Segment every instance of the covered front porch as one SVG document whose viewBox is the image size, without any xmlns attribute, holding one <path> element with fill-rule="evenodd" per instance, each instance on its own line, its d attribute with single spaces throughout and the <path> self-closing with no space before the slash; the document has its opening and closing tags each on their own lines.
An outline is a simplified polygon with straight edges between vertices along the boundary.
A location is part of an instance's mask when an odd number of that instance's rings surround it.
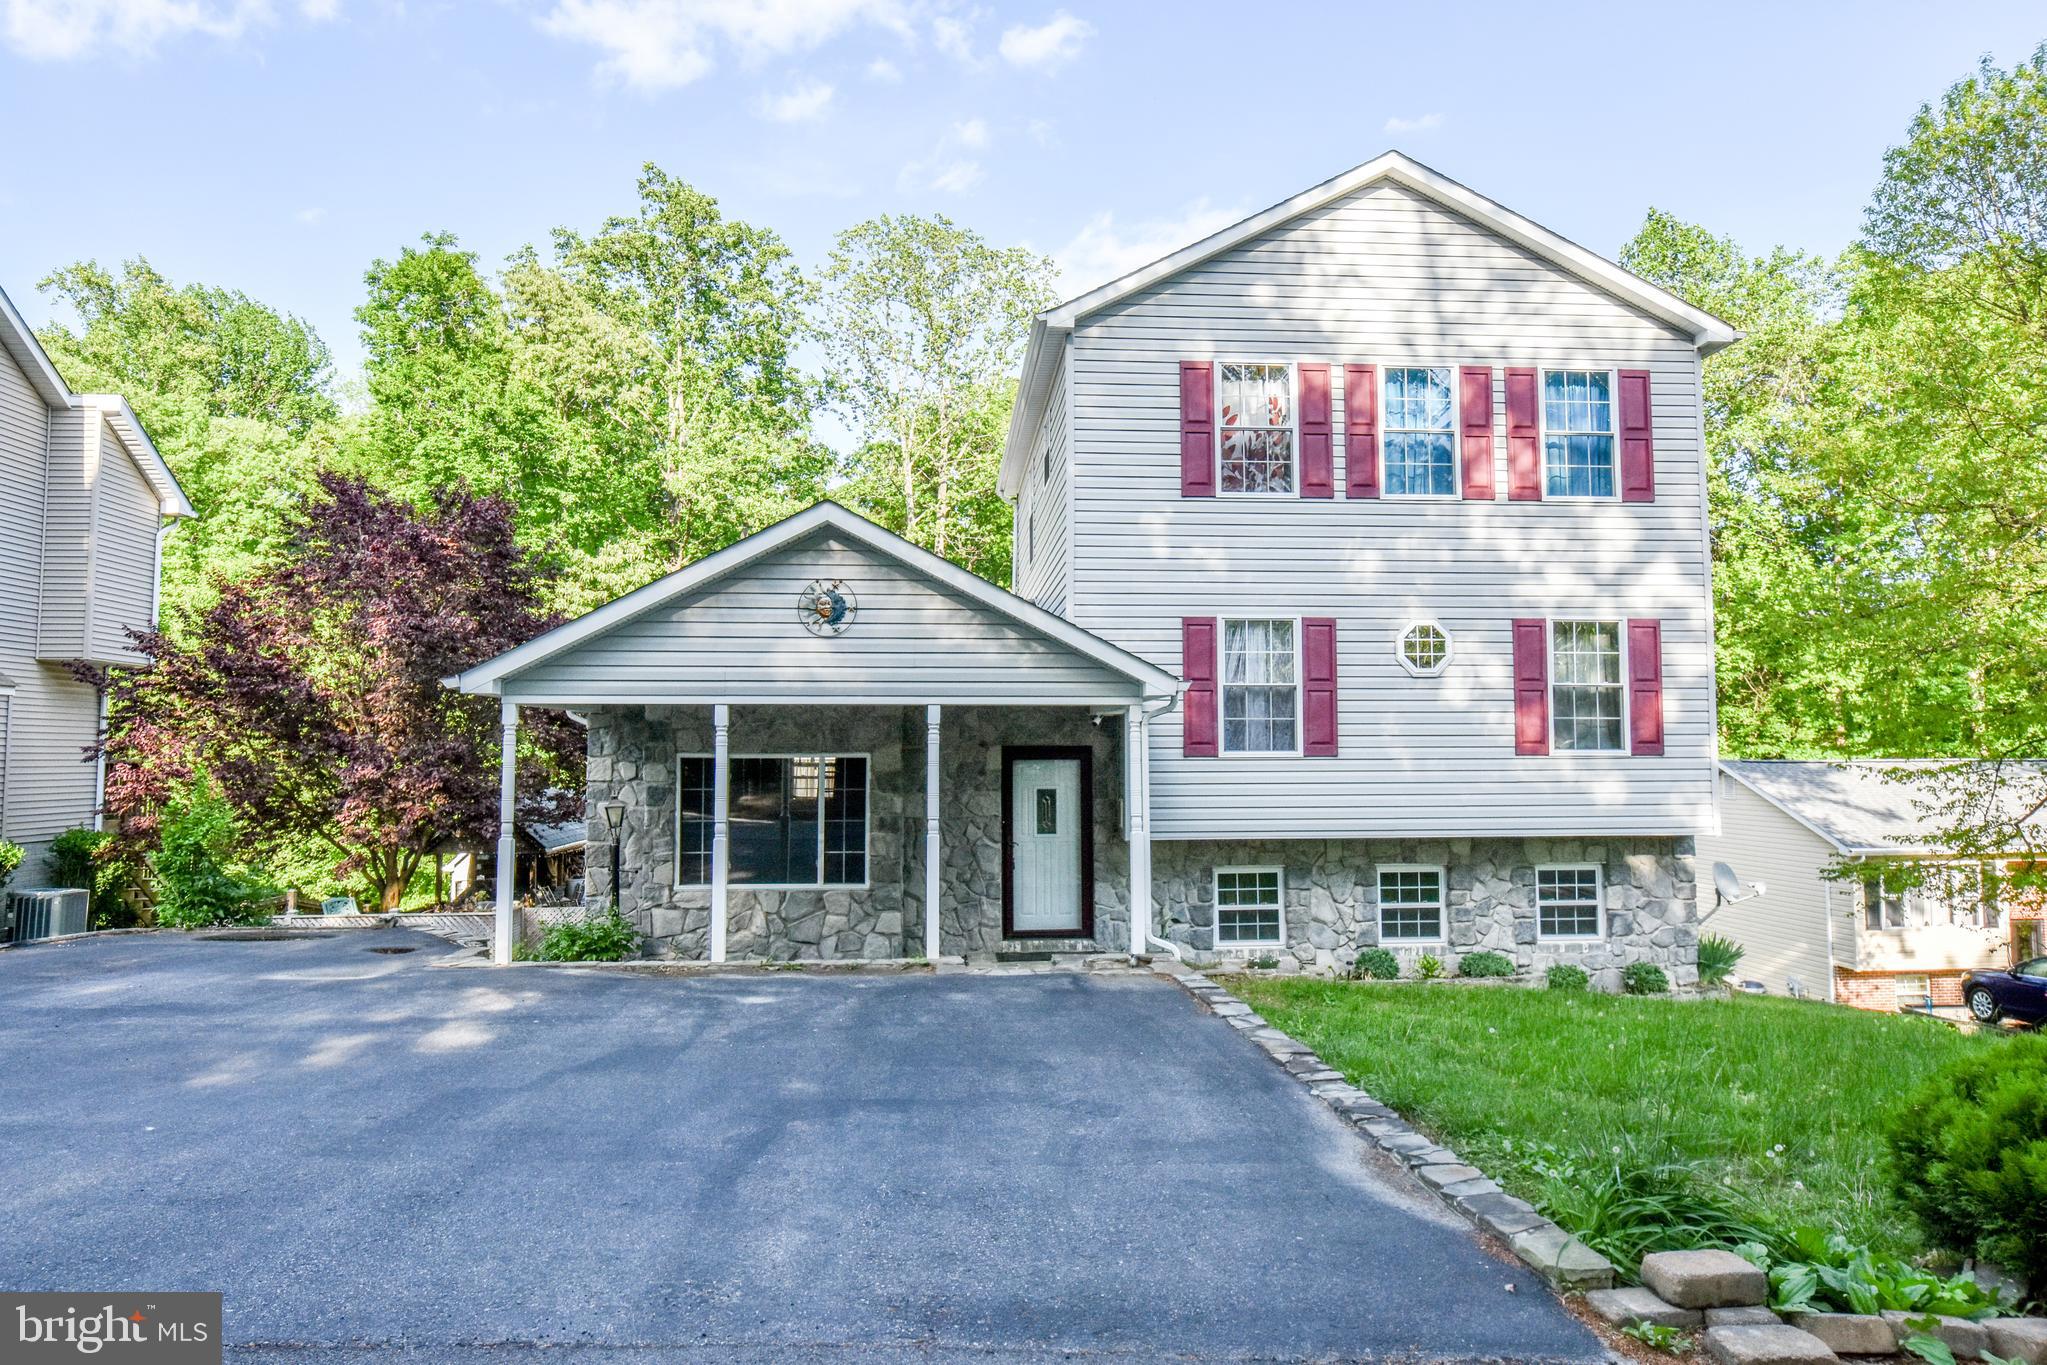
<svg viewBox="0 0 2047 1365">
<path fill-rule="evenodd" d="M 569 708 L 588 723 L 586 906 L 628 913 L 655 955 L 718 961 L 993 956 L 1007 951 L 1144 952 L 1152 902 L 1149 821 L 1150 719 L 1177 701 L 1173 675 L 826 502 L 450 680 L 451 686 L 499 698 L 503 722 L 502 821 L 509 833 L 517 803 L 515 760 L 521 707 Z M 494 959 L 510 962 L 518 926 L 512 884 L 499 878 Z"/>
</svg>

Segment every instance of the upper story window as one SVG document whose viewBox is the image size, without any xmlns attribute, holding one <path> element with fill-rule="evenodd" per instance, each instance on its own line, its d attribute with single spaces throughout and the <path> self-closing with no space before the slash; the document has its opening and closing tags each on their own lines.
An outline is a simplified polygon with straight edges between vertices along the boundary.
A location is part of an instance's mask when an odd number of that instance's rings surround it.
<svg viewBox="0 0 2047 1365">
<path fill-rule="evenodd" d="M 1456 495 L 1454 413 L 1452 397 L 1453 371 L 1446 367 L 1420 368 L 1387 367 L 1385 374 L 1384 434 L 1382 439 L 1385 496 L 1451 497 Z"/>
<path fill-rule="evenodd" d="M 1612 621 L 1556 621 L 1551 628 L 1552 744 L 1557 751 L 1623 751 L 1626 745 L 1620 623 Z"/>
<path fill-rule="evenodd" d="M 2003 918 L 1995 884 L 1977 864 L 1964 863 L 1923 867 L 1912 878 L 1893 871 L 1866 878 L 1863 883 L 1864 927 L 1870 930 L 1894 930 L 1942 925 L 1989 930 L 1997 930 Z"/>
<path fill-rule="evenodd" d="M 1224 363 L 1218 367 L 1218 399 L 1219 491 L 1225 494 L 1294 494 L 1295 487 L 1296 418 L 1293 387 L 1293 366 L 1283 363 Z"/>
<path fill-rule="evenodd" d="M 1611 373 L 1603 370 L 1548 370 L 1543 373 L 1542 425 L 1545 472 L 1544 497 L 1610 498 L 1615 496 L 1616 470 L 1614 411 Z"/>
<path fill-rule="evenodd" d="M 1245 754 L 1298 752 L 1299 679 L 1297 629 L 1294 620 L 1225 620 L 1222 624 L 1221 672 L 1222 752 Z"/>
<path fill-rule="evenodd" d="M 1417 676 L 1431 677 L 1440 675 L 1448 665 L 1451 649 L 1450 639 L 1443 627 L 1432 621 L 1414 621 L 1405 628 L 1399 640 L 1399 657 L 1404 669 Z"/>
</svg>

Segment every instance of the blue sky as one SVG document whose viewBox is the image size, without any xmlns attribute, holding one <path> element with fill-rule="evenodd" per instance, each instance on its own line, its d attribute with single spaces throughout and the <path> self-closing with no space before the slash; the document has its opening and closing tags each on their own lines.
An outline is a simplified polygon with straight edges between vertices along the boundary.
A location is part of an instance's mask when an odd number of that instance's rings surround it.
<svg viewBox="0 0 2047 1365">
<path fill-rule="evenodd" d="M 1394 146 L 1600 252 L 1612 255 L 1654 204 L 1763 248 L 1779 242 L 1832 252 L 1852 239 L 1886 147 L 1899 139 L 1912 112 L 1985 55 L 2010 65 L 2047 37 L 2047 12 L 2034 3 L 1813 5 L 1324 5 L 1306 6 L 894 0 L 0 0 L 0 283 L 34 322 L 52 313 L 33 283 L 61 262 L 146 256 L 173 278 L 231 286 L 311 320 L 349 374 L 360 354 L 351 317 L 366 264 L 431 230 L 450 229 L 491 264 L 560 223 L 587 228 L 632 206 L 636 168 L 651 159 L 784 237 L 807 264 L 821 261 L 836 230 L 881 211 L 944 212 L 1003 243 L 1024 243 L 1058 257 L 1075 288 L 1094 284 Z"/>
</svg>

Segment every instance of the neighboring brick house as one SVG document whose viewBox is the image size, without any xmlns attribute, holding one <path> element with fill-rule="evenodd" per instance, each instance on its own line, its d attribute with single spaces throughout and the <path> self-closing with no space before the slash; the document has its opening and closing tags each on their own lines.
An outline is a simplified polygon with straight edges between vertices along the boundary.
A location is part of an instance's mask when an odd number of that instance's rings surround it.
<svg viewBox="0 0 2047 1365">
<path fill-rule="evenodd" d="M 42 885 L 48 842 L 67 829 L 95 825 L 100 814 L 100 774 L 84 755 L 100 731 L 101 697 L 72 667 L 142 663 L 129 633 L 155 627 L 161 535 L 176 519 L 193 515 L 192 507 L 125 400 L 116 395 L 80 395 L 70 391 L 7 296 L 0 292 L 0 836 L 25 848 L 28 856 L 9 888 Z"/>
<path fill-rule="evenodd" d="M 1911 772 L 1950 765 L 1950 761 L 1729 761 L 1722 762 L 1722 831 L 1699 842 L 1700 865 L 1725 862 L 1742 882 L 1762 882 L 1763 894 L 1709 909 L 1705 931 L 1732 938 L 1747 950 L 1736 975 L 1780 994 L 1797 994 L 1867 1009 L 1890 1011 L 1924 1005 L 1960 1007 L 1962 976 L 1971 969 L 2006 965 L 2047 954 L 2047 923 L 2037 894 L 2014 892 L 2002 883 L 2012 866 L 2007 858 L 1957 860 L 1940 844 L 1937 821 L 1925 811 L 1926 793 L 1909 782 Z M 1856 864 L 1901 857 L 1927 864 L 1917 886 L 1875 868 L 1858 875 Z"/>
<path fill-rule="evenodd" d="M 1700 374 L 1703 357 L 1737 340 L 1728 325 L 1417 162 L 1392 152 L 1036 318 L 998 484 L 1016 508 L 1013 593 L 982 582 L 832 505 L 815 508 L 461 676 L 459 686 L 518 705 L 567 706 L 590 719 L 589 808 L 624 800 L 622 901 L 666 952 L 814 957 L 1168 948 L 1191 955 L 1271 954 L 1285 965 L 1340 971 L 1366 945 L 1414 959 L 1497 948 L 1528 969 L 1575 960 L 1614 983 L 1626 962 L 1649 959 L 1694 978 L 1697 899 L 1692 842 L 1714 827 L 1714 686 Z M 609 896 L 609 832 L 591 820 L 590 892 Z"/>
</svg>

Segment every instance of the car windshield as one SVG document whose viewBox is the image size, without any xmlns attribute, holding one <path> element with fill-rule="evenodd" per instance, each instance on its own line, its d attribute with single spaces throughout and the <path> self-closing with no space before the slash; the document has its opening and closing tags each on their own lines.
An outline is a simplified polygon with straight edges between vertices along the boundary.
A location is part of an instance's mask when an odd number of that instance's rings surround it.
<svg viewBox="0 0 2047 1365">
<path fill-rule="evenodd" d="M 2038 957 L 2021 963 L 2014 969 L 2017 974 L 2032 977 L 2047 977 L 2047 957 Z"/>
</svg>

